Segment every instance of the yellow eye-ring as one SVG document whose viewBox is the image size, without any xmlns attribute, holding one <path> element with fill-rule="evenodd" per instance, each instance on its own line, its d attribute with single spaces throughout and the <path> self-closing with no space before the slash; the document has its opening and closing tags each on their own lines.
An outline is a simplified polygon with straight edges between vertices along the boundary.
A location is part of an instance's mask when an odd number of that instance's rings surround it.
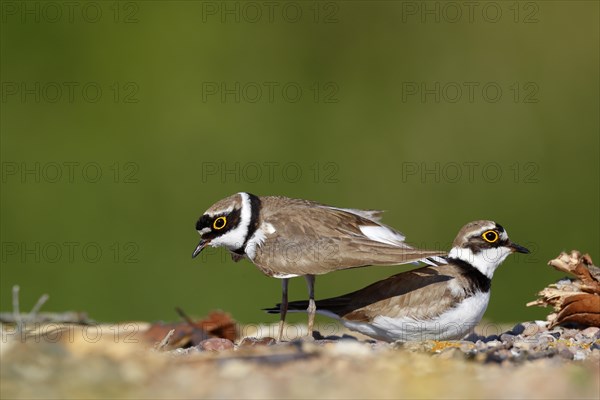
<svg viewBox="0 0 600 400">
<path fill-rule="evenodd" d="M 491 243 L 495 243 L 497 240 L 498 242 L 499 237 L 497 232 L 493 230 L 488 230 L 482 234 L 482 237 L 486 242 Z"/>
<path fill-rule="evenodd" d="M 213 227 L 215 230 L 219 230 L 224 228 L 226 226 L 227 220 L 226 222 L 226 217 L 222 216 L 215 219 L 215 221 L 213 223 Z"/>
</svg>

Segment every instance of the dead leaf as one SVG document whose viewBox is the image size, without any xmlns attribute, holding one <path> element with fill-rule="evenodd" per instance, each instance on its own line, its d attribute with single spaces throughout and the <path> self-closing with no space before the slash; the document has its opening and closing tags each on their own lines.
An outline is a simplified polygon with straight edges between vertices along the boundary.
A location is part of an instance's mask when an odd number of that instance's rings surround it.
<svg viewBox="0 0 600 400">
<path fill-rule="evenodd" d="M 213 311 L 204 319 L 197 321 L 192 320 L 180 310 L 178 311 L 185 321 L 174 323 L 154 323 L 150 327 L 144 334 L 145 339 L 152 344 L 161 342 L 170 331 L 175 330 L 169 339 L 167 345 L 163 346 L 166 349 L 185 348 L 199 345 L 202 342 L 211 338 L 222 338 L 234 342 L 237 336 L 236 323 L 229 314 L 219 311 Z"/>
<path fill-rule="evenodd" d="M 549 285 L 537 294 L 541 297 L 527 304 L 527 306 L 550 306 L 554 307 L 554 312 L 548 315 L 547 319 L 550 323 L 550 327 L 568 323 L 586 326 L 593 326 L 600 327 L 600 269 L 594 265 L 589 254 L 581 255 L 580 251 L 574 250 L 569 254 L 562 252 L 557 258 L 549 261 L 549 265 L 560 271 L 573 275 L 575 279 L 562 280 L 554 284 Z"/>
</svg>

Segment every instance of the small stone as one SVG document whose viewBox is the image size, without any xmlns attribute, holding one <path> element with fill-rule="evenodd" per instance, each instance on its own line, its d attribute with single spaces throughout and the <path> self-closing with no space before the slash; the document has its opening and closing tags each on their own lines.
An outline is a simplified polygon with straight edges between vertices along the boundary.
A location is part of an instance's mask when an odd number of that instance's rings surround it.
<svg viewBox="0 0 600 400">
<path fill-rule="evenodd" d="M 464 341 L 467 341 L 475 343 L 476 342 L 479 340 L 483 340 L 486 338 L 483 336 L 479 335 L 475 333 L 472 333 L 470 334 L 464 338 Z"/>
<path fill-rule="evenodd" d="M 491 341 L 497 341 L 501 338 L 497 335 L 491 335 L 482 340 L 487 343 Z"/>
<path fill-rule="evenodd" d="M 598 334 L 600 333 L 600 328 L 596 327 L 589 327 L 580 332 L 582 335 L 586 337 L 592 338 Z"/>
<path fill-rule="evenodd" d="M 498 347 L 502 345 L 502 342 L 498 340 L 491 340 L 486 343 L 487 347 L 490 348 Z"/>
<path fill-rule="evenodd" d="M 589 346 L 595 342 L 595 339 L 592 337 L 588 337 L 581 332 L 576 336 L 575 340 L 577 344 L 582 345 Z"/>
<path fill-rule="evenodd" d="M 557 342 L 557 340 L 558 340 L 556 336 L 546 332 L 538 336 L 538 338 L 544 338 L 550 342 Z"/>
<path fill-rule="evenodd" d="M 549 335 L 555 338 L 555 339 L 559 339 L 561 336 L 561 332 L 559 331 L 549 331 L 548 334 Z"/>
<path fill-rule="evenodd" d="M 529 324 L 527 323 L 520 323 L 516 325 L 509 331 L 512 335 L 519 335 L 525 332 L 526 328 L 526 324 Z"/>
<path fill-rule="evenodd" d="M 543 351 L 547 349 L 548 349 L 550 342 L 549 336 L 539 336 L 536 341 L 534 346 L 537 351 Z M 554 341 L 554 339 L 551 335 L 550 337 L 552 337 L 552 341 Z M 527 340 L 536 340 L 532 338 Z"/>
<path fill-rule="evenodd" d="M 537 335 L 548 330 L 547 327 L 547 323 L 544 321 L 534 321 L 536 322 L 531 322 L 523 323 L 524 328 L 523 332 L 519 333 L 524 337 L 528 337 Z"/>
<path fill-rule="evenodd" d="M 485 351 L 487 348 L 486 342 L 479 340 L 475 343 L 475 348 L 479 351 Z"/>
<path fill-rule="evenodd" d="M 579 331 L 575 329 L 565 329 L 560 338 L 567 339 L 575 338 L 577 334 Z"/>
<path fill-rule="evenodd" d="M 529 341 L 519 341 L 514 343 L 513 345 L 513 349 L 517 349 L 521 351 L 530 351 L 533 349 L 535 342 L 531 340 L 527 340 Z"/>
<path fill-rule="evenodd" d="M 515 342 L 516 338 L 516 336 L 512 334 L 508 333 L 504 333 L 500 335 L 500 340 L 505 343 L 511 345 Z"/>
<path fill-rule="evenodd" d="M 534 323 L 540 328 L 547 331 L 550 324 L 550 322 L 546 320 L 535 320 Z"/>
<path fill-rule="evenodd" d="M 221 338 L 209 338 L 199 343 L 198 346 L 201 349 L 207 351 L 213 351 L 218 352 L 235 348 L 233 342 L 227 339 Z"/>
</svg>

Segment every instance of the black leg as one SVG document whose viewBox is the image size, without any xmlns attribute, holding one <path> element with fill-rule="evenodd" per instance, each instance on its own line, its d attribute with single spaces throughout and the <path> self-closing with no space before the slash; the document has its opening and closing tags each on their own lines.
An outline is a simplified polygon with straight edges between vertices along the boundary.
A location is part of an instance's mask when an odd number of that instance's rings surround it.
<svg viewBox="0 0 600 400">
<path fill-rule="evenodd" d="M 282 298 L 280 306 L 280 317 L 279 330 L 278 341 L 281 341 L 283 337 L 283 332 L 285 320 L 288 308 L 288 286 L 289 278 L 283 278 L 282 281 Z"/>
</svg>

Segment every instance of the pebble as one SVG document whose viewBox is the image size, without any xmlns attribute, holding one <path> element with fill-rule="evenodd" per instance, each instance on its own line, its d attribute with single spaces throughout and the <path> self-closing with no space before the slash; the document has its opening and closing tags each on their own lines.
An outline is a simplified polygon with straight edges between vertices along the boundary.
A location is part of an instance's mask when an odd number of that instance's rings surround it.
<svg viewBox="0 0 600 400">
<path fill-rule="evenodd" d="M 590 358 L 596 360 L 600 359 L 600 333 L 600 328 L 594 327 L 586 328 L 582 330 L 559 327 L 548 330 L 544 321 L 518 323 L 510 330 L 499 335 L 492 335 L 483 337 L 472 334 L 468 336 L 452 351 L 448 354 L 444 354 L 444 358 L 456 357 L 456 351 L 460 351 L 469 358 L 486 362 L 499 362 L 510 361 L 517 362 L 557 356 L 567 360 L 582 361 Z"/>
<path fill-rule="evenodd" d="M 550 344 L 550 339 L 551 337 L 553 342 L 555 339 L 554 337 L 545 335 L 544 336 L 540 336 L 537 338 L 537 342 L 535 346 L 535 350 L 538 351 L 542 351 L 547 350 Z"/>
<path fill-rule="evenodd" d="M 492 341 L 496 341 L 500 339 L 501 338 L 497 335 L 491 335 L 489 336 L 483 340 L 483 341 L 487 343 Z"/>
<path fill-rule="evenodd" d="M 478 351 L 482 351 L 487 349 L 487 345 L 484 341 L 478 340 L 475 344 L 475 346 Z"/>
<path fill-rule="evenodd" d="M 500 335 L 500 340 L 505 343 L 509 344 L 513 344 L 515 342 L 516 338 L 516 336 L 512 334 L 508 333 L 504 333 Z"/>
<path fill-rule="evenodd" d="M 600 332 L 600 328 L 596 327 L 588 327 L 580 332 L 583 336 L 591 338 L 597 337 Z"/>
<path fill-rule="evenodd" d="M 510 333 L 514 335 L 519 335 L 524 333 L 527 329 L 529 323 L 520 323 L 516 325 L 511 329 Z"/>
<path fill-rule="evenodd" d="M 475 343 L 478 341 L 485 339 L 485 336 L 482 336 L 475 333 L 471 333 L 463 340 Z"/>
<path fill-rule="evenodd" d="M 548 332 L 548 335 L 552 336 L 557 339 L 561 337 L 561 332 L 551 331 L 552 332 Z"/>
<path fill-rule="evenodd" d="M 502 345 L 502 342 L 499 340 L 495 339 L 487 342 L 486 341 L 487 347 L 497 347 Z"/>
<path fill-rule="evenodd" d="M 544 321 L 534 321 L 536 322 L 531 322 L 523 323 L 522 325 L 524 326 L 524 330 L 521 334 L 526 337 L 533 336 L 543 333 L 548 331 L 546 322 Z"/>
<path fill-rule="evenodd" d="M 578 329 L 555 327 L 548 331 L 545 321 L 534 321 L 517 324 L 511 329 L 499 335 L 495 334 L 484 336 L 472 333 L 462 340 L 440 342 L 432 340 L 421 342 L 400 342 L 390 343 L 374 340 L 358 340 L 351 336 L 323 338 L 312 343 L 318 347 L 326 347 L 328 352 L 335 354 L 368 357 L 372 354 L 373 350 L 393 348 L 415 352 L 430 353 L 442 359 L 462 358 L 487 363 L 519 363 L 530 360 L 554 358 L 579 362 L 589 359 L 600 362 L 600 328 L 594 327 Z M 233 343 L 223 339 L 207 339 L 198 346 L 203 350 L 220 351 L 233 348 Z M 275 344 L 274 338 L 245 338 L 239 343 L 239 348 L 250 346 L 267 346 Z M 301 353 L 306 353 L 308 343 L 300 342 L 286 342 L 277 345 L 297 345 Z"/>
<path fill-rule="evenodd" d="M 576 338 L 574 337 L 581 331 L 574 329 L 566 329 L 562 332 L 561 337 L 561 338 L 566 339 Z"/>
</svg>

